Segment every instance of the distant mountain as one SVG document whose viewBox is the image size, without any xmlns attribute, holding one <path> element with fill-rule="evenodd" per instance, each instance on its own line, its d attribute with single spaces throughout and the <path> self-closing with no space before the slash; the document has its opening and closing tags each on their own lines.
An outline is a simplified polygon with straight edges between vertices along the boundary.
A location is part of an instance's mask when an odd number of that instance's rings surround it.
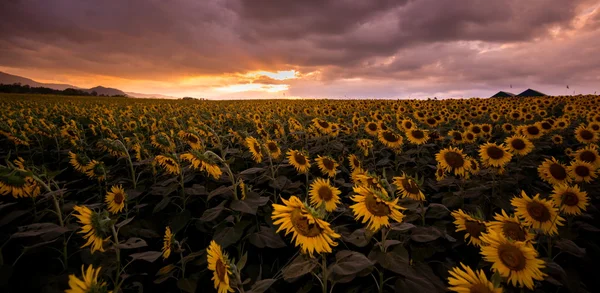
<svg viewBox="0 0 600 293">
<path fill-rule="evenodd" d="M 84 90 L 90 93 L 95 92 L 99 95 L 112 96 L 126 96 L 128 95 L 124 92 L 120 90 L 112 88 L 109 88 L 101 86 L 97 86 L 86 90 Z"/>
</svg>

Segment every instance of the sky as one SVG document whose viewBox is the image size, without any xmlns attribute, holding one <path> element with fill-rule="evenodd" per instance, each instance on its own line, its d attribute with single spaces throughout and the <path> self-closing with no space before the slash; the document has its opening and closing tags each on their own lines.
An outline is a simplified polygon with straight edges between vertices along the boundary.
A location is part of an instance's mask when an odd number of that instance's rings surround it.
<svg viewBox="0 0 600 293">
<path fill-rule="evenodd" d="M 83 87 L 102 85 L 132 92 L 203 98 L 367 98 L 488 97 L 500 90 L 518 92 L 530 88 L 552 95 L 600 93 L 600 0 L 320 0 L 52 0 L 3 0 L 0 15 L 0 70 L 42 82 L 65 83 Z"/>
</svg>

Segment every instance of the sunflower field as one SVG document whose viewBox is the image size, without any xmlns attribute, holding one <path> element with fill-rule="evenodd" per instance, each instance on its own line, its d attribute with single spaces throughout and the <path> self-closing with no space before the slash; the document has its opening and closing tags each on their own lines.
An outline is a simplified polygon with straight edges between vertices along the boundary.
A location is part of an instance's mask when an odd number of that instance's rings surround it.
<svg viewBox="0 0 600 293">
<path fill-rule="evenodd" d="M 594 269 L 600 260 L 599 229 L 600 178 L 600 96 L 432 100 L 302 100 L 204 101 L 22 95 L 0 95 L 0 292 L 400 292 L 595 292 L 598 282 Z"/>
</svg>

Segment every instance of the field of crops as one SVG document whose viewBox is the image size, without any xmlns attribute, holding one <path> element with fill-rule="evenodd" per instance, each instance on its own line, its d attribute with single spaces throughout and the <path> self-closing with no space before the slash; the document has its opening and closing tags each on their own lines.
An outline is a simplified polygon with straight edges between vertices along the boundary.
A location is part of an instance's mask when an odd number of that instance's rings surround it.
<svg viewBox="0 0 600 293">
<path fill-rule="evenodd" d="M 600 257 L 599 236 L 600 96 L 443 100 L 302 100 L 214 101 L 150 100 L 115 98 L 0 95 L 0 291 L 7 292 L 413 292 L 596 292 L 597 279 L 594 269 Z"/>
</svg>

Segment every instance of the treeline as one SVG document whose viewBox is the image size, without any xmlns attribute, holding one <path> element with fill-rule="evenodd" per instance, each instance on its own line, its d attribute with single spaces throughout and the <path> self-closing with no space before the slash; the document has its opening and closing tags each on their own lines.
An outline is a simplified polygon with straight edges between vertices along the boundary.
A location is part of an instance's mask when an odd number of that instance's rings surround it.
<svg viewBox="0 0 600 293">
<path fill-rule="evenodd" d="M 105 95 L 100 95 L 95 91 L 89 92 L 85 90 L 76 89 L 72 88 L 68 88 L 64 90 L 59 90 L 43 87 L 32 87 L 28 85 L 21 85 L 19 82 L 14 84 L 0 84 L 0 93 L 13 93 L 28 94 L 26 93 L 35 94 L 51 94 L 58 95 L 81 96 L 107 96 Z M 124 97 L 126 96 L 117 95 L 114 97 Z"/>
</svg>

